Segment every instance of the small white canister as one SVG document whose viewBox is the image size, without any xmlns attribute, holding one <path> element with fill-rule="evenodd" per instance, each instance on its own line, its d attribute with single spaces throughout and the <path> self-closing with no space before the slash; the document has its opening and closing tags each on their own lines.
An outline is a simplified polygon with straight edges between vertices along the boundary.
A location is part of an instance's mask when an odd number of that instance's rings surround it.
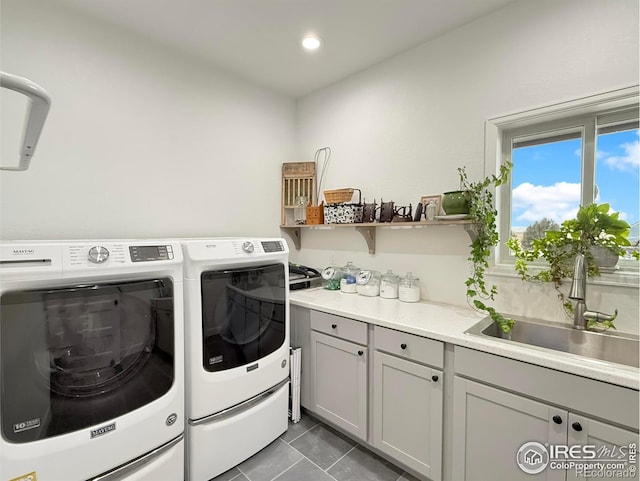
<svg viewBox="0 0 640 481">
<path fill-rule="evenodd" d="M 420 282 L 419 278 L 415 276 L 409 271 L 406 276 L 400 279 L 399 288 L 399 300 L 405 302 L 418 302 L 420 299 Z"/>
<path fill-rule="evenodd" d="M 358 273 L 356 284 L 357 293 L 364 296 L 373 297 L 378 296 L 380 292 L 380 287 L 381 277 L 380 273 L 376 271 L 363 270 Z"/>
<path fill-rule="evenodd" d="M 398 299 L 399 277 L 391 271 L 392 270 L 388 270 L 381 278 L 380 289 L 379 297 L 390 299 Z"/>
</svg>

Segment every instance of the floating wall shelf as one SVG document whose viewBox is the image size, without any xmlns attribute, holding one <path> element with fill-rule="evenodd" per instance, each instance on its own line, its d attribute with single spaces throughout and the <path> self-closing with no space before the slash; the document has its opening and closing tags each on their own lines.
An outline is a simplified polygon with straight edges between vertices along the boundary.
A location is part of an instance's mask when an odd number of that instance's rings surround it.
<svg viewBox="0 0 640 481">
<path fill-rule="evenodd" d="M 377 228 L 388 229 L 427 228 L 449 225 L 452 226 L 458 225 L 463 226 L 473 242 L 475 235 L 474 224 L 469 220 L 437 220 L 435 221 L 405 222 L 377 223 L 343 224 L 294 225 L 281 225 L 280 228 L 290 236 L 297 250 L 301 248 L 301 229 L 322 230 L 326 230 L 340 228 L 353 228 L 363 236 L 368 248 L 369 254 L 375 254 L 376 232 Z"/>
</svg>

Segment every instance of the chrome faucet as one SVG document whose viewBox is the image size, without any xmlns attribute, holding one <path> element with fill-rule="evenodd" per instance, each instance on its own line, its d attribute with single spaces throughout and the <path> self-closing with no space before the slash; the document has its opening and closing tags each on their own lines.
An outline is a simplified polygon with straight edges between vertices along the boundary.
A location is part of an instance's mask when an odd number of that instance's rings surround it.
<svg viewBox="0 0 640 481">
<path fill-rule="evenodd" d="M 616 318 L 618 313 L 616 308 L 614 315 L 605 314 L 600 312 L 588 310 L 586 304 L 586 294 L 587 264 L 584 254 L 578 254 L 575 259 L 574 264 L 574 269 L 573 278 L 569 294 L 569 299 L 576 300 L 576 304 L 574 308 L 574 328 L 581 330 L 586 329 L 587 321 L 594 321 L 598 322 L 607 321 L 611 321 Z"/>
</svg>

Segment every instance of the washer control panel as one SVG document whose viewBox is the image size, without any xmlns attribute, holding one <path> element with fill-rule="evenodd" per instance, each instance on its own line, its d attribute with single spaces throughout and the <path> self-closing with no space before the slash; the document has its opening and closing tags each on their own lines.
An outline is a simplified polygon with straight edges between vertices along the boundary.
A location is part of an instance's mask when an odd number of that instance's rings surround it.
<svg viewBox="0 0 640 481">
<path fill-rule="evenodd" d="M 253 243 L 249 241 L 244 241 L 246 242 L 243 242 L 241 247 L 243 251 L 244 252 L 248 254 L 254 253 L 255 247 Z"/>
<path fill-rule="evenodd" d="M 280 241 L 274 240 L 276 241 L 262 241 L 261 244 L 263 249 L 265 253 L 274 252 L 283 252 L 284 248 L 282 242 Z"/>
<path fill-rule="evenodd" d="M 130 246 L 129 250 L 132 262 L 142 262 L 166 260 L 172 260 L 174 257 L 173 249 L 171 245 L 160 245 L 156 246 Z"/>
<path fill-rule="evenodd" d="M 88 255 L 88 261 L 98 264 L 105 262 L 109 257 L 109 251 L 106 247 L 100 246 L 94 246 L 89 249 Z"/>
<path fill-rule="evenodd" d="M 228 239 L 222 238 L 220 239 L 214 239 L 205 244 L 208 251 L 206 254 L 208 258 L 224 259 L 227 258 L 231 259 L 236 257 L 245 258 L 250 257 L 250 258 L 262 256 L 266 254 L 274 254 L 288 252 L 283 240 L 277 239 L 244 238 L 234 239 Z M 215 249 L 215 252 L 208 249 Z"/>
</svg>

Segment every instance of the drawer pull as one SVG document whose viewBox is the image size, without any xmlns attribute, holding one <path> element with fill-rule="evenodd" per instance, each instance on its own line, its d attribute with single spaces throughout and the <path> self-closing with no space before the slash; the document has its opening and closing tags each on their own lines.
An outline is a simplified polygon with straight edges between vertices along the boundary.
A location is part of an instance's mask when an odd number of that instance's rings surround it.
<svg viewBox="0 0 640 481">
<path fill-rule="evenodd" d="M 572 428 L 576 431 L 580 432 L 583 429 L 580 423 L 579 422 L 575 422 L 572 424 Z"/>
<path fill-rule="evenodd" d="M 359 356 L 361 356 L 365 353 L 361 350 L 359 350 L 358 353 Z"/>
<path fill-rule="evenodd" d="M 336 324 L 332 324 L 331 327 L 332 329 L 336 329 L 337 327 L 337 325 Z"/>
<path fill-rule="evenodd" d="M 558 424 L 558 425 L 562 424 L 562 417 L 558 415 L 554 415 L 552 419 L 554 423 Z"/>
<path fill-rule="evenodd" d="M 433 382 L 437 382 L 439 378 L 437 375 L 433 375 L 431 378 Z"/>
<path fill-rule="evenodd" d="M 401 349 L 405 350 L 407 348 L 407 344 L 405 343 L 403 343 L 400 345 Z"/>
</svg>

